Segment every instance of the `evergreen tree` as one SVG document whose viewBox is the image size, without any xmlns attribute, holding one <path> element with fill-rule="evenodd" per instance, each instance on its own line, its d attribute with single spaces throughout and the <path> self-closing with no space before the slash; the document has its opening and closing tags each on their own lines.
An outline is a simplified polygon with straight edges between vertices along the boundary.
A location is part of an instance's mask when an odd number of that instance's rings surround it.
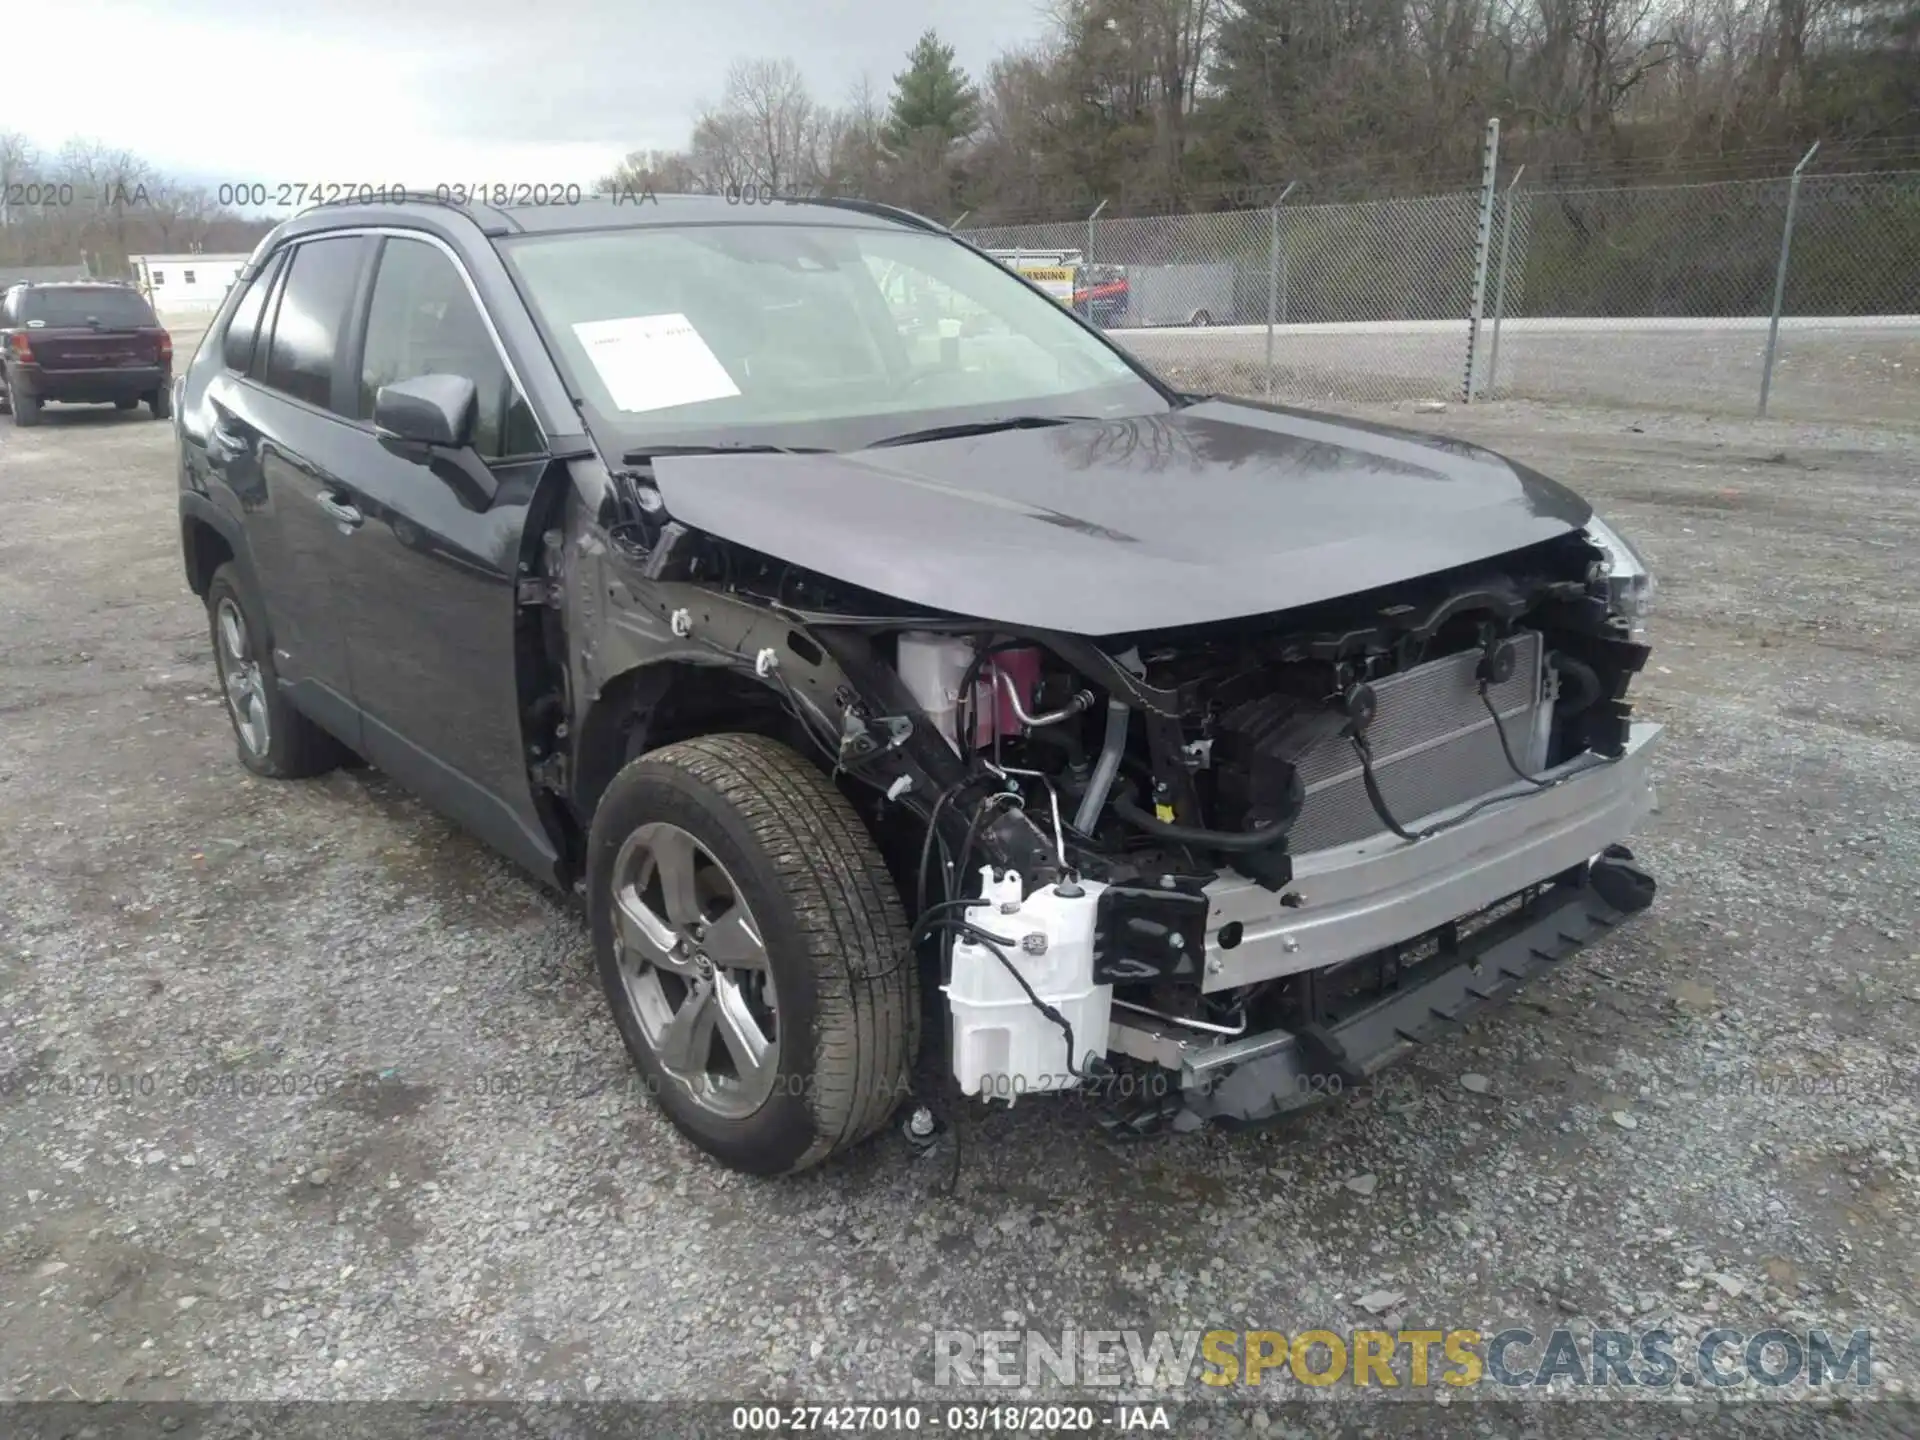
<svg viewBox="0 0 1920 1440">
<path fill-rule="evenodd" d="M 963 70 L 955 64 L 953 47 L 940 41 L 935 31 L 926 31 L 909 54 L 907 69 L 896 75 L 884 137 L 887 148 L 896 155 L 935 140 L 940 147 L 971 136 L 979 123 L 979 94 Z"/>
</svg>

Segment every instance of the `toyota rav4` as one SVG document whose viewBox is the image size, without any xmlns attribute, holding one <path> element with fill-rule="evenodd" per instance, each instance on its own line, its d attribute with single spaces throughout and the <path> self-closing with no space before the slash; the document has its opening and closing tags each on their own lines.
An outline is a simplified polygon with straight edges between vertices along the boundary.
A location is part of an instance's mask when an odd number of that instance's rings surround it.
<svg viewBox="0 0 1920 1440">
<path fill-rule="evenodd" d="M 876 1132 L 920 1084 L 905 1130 L 937 1127 L 930 1082 L 992 1100 L 1069 1090 L 1165 1096 L 1126 1121 L 1257 1123 L 1372 1075 L 1650 903 L 1654 884 L 1621 843 L 1649 805 L 1658 727 L 1631 714 L 1651 580 L 1636 550 L 1559 483 L 1471 444 L 1276 405 L 1178 392 L 1045 293 L 930 221 L 876 204 L 811 199 L 747 212 L 716 199 L 663 197 L 656 203 L 492 210 L 414 201 L 317 209 L 283 223 L 259 245 L 181 380 L 177 432 L 185 574 L 204 604 L 241 763 L 265 777 L 311 776 L 357 752 L 548 883 L 580 894 L 617 1031 L 667 1115 L 720 1162 L 762 1174 L 804 1169 Z"/>
</svg>

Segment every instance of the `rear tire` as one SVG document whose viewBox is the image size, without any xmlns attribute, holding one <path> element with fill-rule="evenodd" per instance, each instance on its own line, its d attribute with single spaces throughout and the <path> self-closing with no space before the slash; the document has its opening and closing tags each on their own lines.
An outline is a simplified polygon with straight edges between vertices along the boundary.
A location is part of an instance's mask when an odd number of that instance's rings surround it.
<svg viewBox="0 0 1920 1440">
<path fill-rule="evenodd" d="M 41 423 L 41 402 L 37 396 L 26 393 L 12 395 L 13 423 L 17 426 L 24 428 L 35 426 Z"/>
<path fill-rule="evenodd" d="M 171 417 L 171 396 L 169 388 L 163 386 L 148 394 L 147 400 L 153 420 L 165 420 Z"/>
<path fill-rule="evenodd" d="M 238 566 L 230 562 L 217 568 L 205 595 L 217 671 L 242 765 L 266 778 L 291 779 L 320 775 L 337 767 L 344 749 L 340 742 L 292 707 L 278 685 L 269 635 L 259 606 L 250 599 Z"/>
<path fill-rule="evenodd" d="M 719 734 L 667 746 L 630 763 L 612 780 L 594 815 L 588 845 L 588 907 L 600 976 L 629 1055 L 671 1120 L 693 1143 L 731 1168 L 762 1176 L 808 1169 L 880 1131 L 909 1089 L 920 1034 L 919 979 L 904 910 L 885 862 L 847 799 L 803 755 L 761 735 Z"/>
<path fill-rule="evenodd" d="M 139 402 L 135 397 L 115 399 L 114 404 L 117 411 L 129 411 L 135 408 Z"/>
</svg>

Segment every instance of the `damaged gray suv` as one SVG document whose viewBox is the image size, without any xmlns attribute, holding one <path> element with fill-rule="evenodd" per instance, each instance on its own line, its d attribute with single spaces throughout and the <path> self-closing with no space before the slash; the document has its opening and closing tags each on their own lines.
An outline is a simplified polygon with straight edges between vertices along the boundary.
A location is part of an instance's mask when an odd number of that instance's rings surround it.
<svg viewBox="0 0 1920 1440">
<path fill-rule="evenodd" d="M 847 1149 L 903 1114 L 915 1139 L 938 1128 L 941 1093 L 1010 1101 L 1068 1091 L 1100 1098 L 1122 1125 L 1259 1122 L 1363 1081 L 1651 902 L 1654 885 L 1621 843 L 1651 804 L 1656 727 L 1630 713 L 1652 580 L 1636 551 L 1560 484 L 1470 444 L 1271 405 L 1178 393 L 1047 295 L 937 225 L 882 205 L 814 199 L 747 210 L 714 198 L 498 210 L 411 200 L 310 210 L 262 241 L 175 390 L 186 578 L 203 601 L 242 764 L 263 776 L 304 777 L 360 754 L 546 882 L 582 895 L 612 1016 L 647 1089 L 692 1142 L 742 1171 L 791 1173 Z"/>
</svg>

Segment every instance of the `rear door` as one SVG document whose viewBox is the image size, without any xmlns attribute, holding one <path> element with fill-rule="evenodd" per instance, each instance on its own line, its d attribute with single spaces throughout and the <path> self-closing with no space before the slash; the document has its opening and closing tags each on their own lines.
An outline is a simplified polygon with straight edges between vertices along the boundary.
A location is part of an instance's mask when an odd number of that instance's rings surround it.
<svg viewBox="0 0 1920 1440">
<path fill-rule="evenodd" d="M 373 241 L 358 234 L 302 240 L 278 261 L 271 283 L 251 346 L 239 354 L 239 336 L 227 356 L 229 367 L 208 381 L 206 455 L 239 499 L 251 544 L 258 595 L 266 610 L 277 671 L 297 706 L 348 744 L 359 745 L 343 600 L 359 519 L 339 503 L 340 467 L 355 431 L 342 412 L 351 405 L 352 385 L 342 361 L 357 292 Z M 236 326 L 250 309 L 250 295 L 235 314 Z"/>
<path fill-rule="evenodd" d="M 21 320 L 36 364 L 45 372 L 109 370 L 122 367 L 158 367 L 161 363 L 161 344 L 167 335 L 144 296 L 129 287 L 60 285 L 29 288 L 21 293 Z"/>
<path fill-rule="evenodd" d="M 545 442 L 494 333 L 453 254 L 425 237 L 384 236 L 367 300 L 355 391 L 352 451 L 337 473 L 342 499 L 365 517 L 353 544 L 354 570 L 340 601 L 349 620 L 355 691 L 368 758 L 502 851 L 536 871 L 551 870 L 552 844 L 533 805 L 518 686 L 515 581 L 530 502 L 546 463 Z M 498 488 L 489 503 L 450 458 L 422 464 L 389 451 L 376 437 L 371 422 L 379 386 L 428 374 L 458 374 L 474 381 L 479 397 L 472 459 Z"/>
</svg>

